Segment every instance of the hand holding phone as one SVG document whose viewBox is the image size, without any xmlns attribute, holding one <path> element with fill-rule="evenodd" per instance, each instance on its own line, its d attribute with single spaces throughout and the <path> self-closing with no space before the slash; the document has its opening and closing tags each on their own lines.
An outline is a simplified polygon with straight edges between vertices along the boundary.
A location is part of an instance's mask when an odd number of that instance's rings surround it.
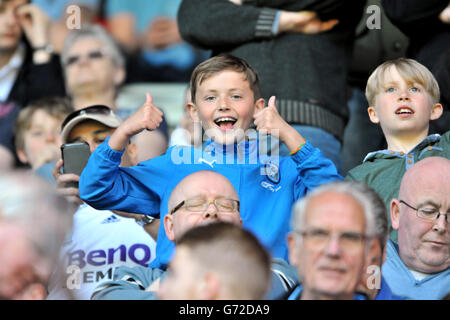
<svg viewBox="0 0 450 320">
<path fill-rule="evenodd" d="M 90 156 L 90 149 L 89 144 L 85 142 L 79 143 L 70 143 L 61 145 L 61 150 L 63 162 L 63 174 L 71 173 L 80 176 L 83 170 L 87 163 Z M 78 188 L 78 182 L 68 182 L 65 187 L 73 187 Z"/>
</svg>

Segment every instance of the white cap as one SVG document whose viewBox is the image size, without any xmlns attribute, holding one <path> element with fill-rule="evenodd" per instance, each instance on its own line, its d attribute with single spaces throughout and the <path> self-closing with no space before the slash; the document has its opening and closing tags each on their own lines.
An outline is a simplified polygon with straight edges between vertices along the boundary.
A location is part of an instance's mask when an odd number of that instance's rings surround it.
<svg viewBox="0 0 450 320">
<path fill-rule="evenodd" d="M 73 118 L 68 121 L 62 129 L 61 135 L 62 139 L 62 144 L 67 143 L 68 137 L 73 128 L 78 124 L 83 121 L 89 120 L 93 120 L 111 128 L 116 128 L 120 125 L 122 121 L 120 117 L 113 112 L 113 110 L 106 106 L 102 105 L 95 105 L 93 106 L 87 107 L 76 111 L 68 115 L 66 119 Z M 63 121 L 66 122 L 67 120 Z"/>
</svg>

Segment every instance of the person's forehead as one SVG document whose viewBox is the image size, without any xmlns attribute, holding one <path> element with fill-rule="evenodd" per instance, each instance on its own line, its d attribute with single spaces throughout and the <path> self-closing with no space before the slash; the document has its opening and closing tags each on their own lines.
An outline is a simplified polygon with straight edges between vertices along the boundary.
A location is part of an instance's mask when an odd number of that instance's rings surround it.
<svg viewBox="0 0 450 320">
<path fill-rule="evenodd" d="M 0 0 L 0 9 L 4 10 L 6 9 L 10 10 L 12 9 L 14 10 L 20 6 L 28 3 L 30 1 L 26 0 Z M 1 14 L 1 10 L 0 12 Z"/>
<path fill-rule="evenodd" d="M 250 89 L 250 84 L 246 77 L 245 73 L 237 71 L 230 69 L 226 69 L 218 72 L 207 75 L 201 78 L 198 83 L 198 90 L 213 90 L 218 87 L 219 84 L 222 87 L 236 85 L 236 89 Z"/>
<path fill-rule="evenodd" d="M 347 194 L 332 191 L 330 192 L 326 192 L 313 197 L 308 204 L 306 209 L 305 224 L 317 227 L 331 228 L 336 230 L 341 229 L 363 229 L 365 226 L 365 219 L 364 210 L 360 203 L 351 196 Z"/>
<path fill-rule="evenodd" d="M 50 114 L 46 111 L 41 109 L 39 109 L 34 112 L 33 111 L 32 120 L 32 124 L 37 124 L 42 125 L 49 124 L 46 122 L 53 122 L 58 121 L 56 122 L 61 122 L 63 117 L 58 117 Z M 42 120 L 45 119 L 45 121 Z"/>
<path fill-rule="evenodd" d="M 392 65 L 388 67 L 382 72 L 381 77 L 382 83 L 393 83 L 397 82 L 398 83 L 405 82 L 405 80 L 401 75 L 397 69 L 398 68 L 394 65 Z"/>
<path fill-rule="evenodd" d="M 217 193 L 218 196 L 229 197 L 235 198 L 237 195 L 235 190 L 233 186 L 225 177 L 214 172 L 197 172 L 183 181 L 183 190 L 185 194 L 198 194 L 202 193 L 209 194 L 213 194 Z"/>
<path fill-rule="evenodd" d="M 102 45 L 101 41 L 90 36 L 84 36 L 86 37 L 81 37 L 77 39 L 76 40 L 68 50 L 69 54 L 87 52 L 85 51 L 90 51 L 94 49 L 101 49 Z"/>
</svg>

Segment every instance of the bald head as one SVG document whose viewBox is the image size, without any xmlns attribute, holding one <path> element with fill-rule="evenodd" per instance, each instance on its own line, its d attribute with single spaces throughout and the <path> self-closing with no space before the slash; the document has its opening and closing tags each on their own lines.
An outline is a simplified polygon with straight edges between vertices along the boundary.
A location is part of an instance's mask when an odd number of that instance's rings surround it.
<svg viewBox="0 0 450 320">
<path fill-rule="evenodd" d="M 442 157 L 428 157 L 418 162 L 408 170 L 407 170 L 402 179 L 399 192 L 399 199 L 403 198 L 414 189 L 414 191 L 422 189 L 424 186 L 429 184 L 436 185 L 448 186 L 450 179 L 450 160 Z"/>
</svg>

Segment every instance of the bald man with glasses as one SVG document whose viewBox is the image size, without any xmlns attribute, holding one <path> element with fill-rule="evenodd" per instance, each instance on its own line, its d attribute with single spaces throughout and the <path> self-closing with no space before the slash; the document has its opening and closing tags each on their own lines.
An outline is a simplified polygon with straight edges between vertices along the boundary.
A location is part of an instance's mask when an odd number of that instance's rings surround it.
<svg viewBox="0 0 450 320">
<path fill-rule="evenodd" d="M 405 295 L 417 300 L 440 299 L 450 292 L 450 220 L 449 216 L 450 208 L 450 160 L 440 157 L 431 157 L 420 161 L 410 168 L 403 177 L 401 184 L 398 199 L 391 200 L 391 219 L 393 228 L 398 230 L 398 243 L 389 240 L 387 247 L 387 259 L 382 268 L 383 275 L 394 293 L 400 295 Z"/>
</svg>

